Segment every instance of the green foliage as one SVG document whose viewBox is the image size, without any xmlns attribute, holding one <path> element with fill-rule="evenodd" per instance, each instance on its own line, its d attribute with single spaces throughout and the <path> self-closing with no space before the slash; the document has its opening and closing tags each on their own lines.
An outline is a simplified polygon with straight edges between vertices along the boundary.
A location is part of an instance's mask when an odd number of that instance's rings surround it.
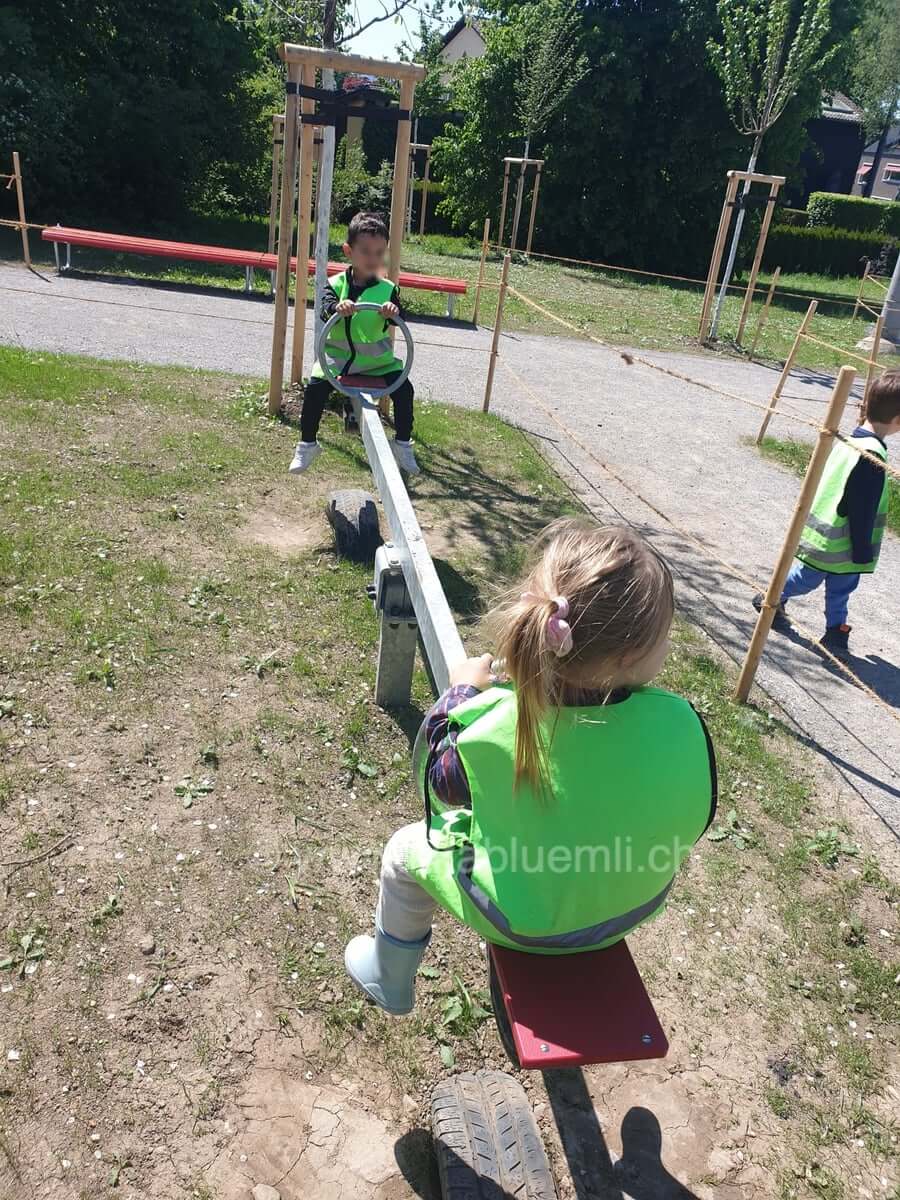
<svg viewBox="0 0 900 1200">
<path fill-rule="evenodd" d="M 516 80 L 517 110 L 527 141 L 545 129 L 587 70 L 587 60 L 579 49 L 581 34 L 581 17 L 571 0 L 548 0 L 547 4 L 535 6 L 534 19 L 526 31 L 519 74 Z"/>
<path fill-rule="evenodd" d="M 246 155 L 245 166 L 258 154 L 260 144 L 246 133 L 258 104 L 271 102 L 249 86 L 250 77 L 264 66 L 270 52 L 234 16 L 231 0 L 157 0 L 139 5 L 131 0 L 108 0 L 99 8 L 88 0 L 30 0 L 26 6 L 0 8 L 0 153 L 5 161 L 11 148 L 20 149 L 24 159 L 31 212 L 47 220 L 72 221 L 78 213 L 108 217 L 137 232 L 147 220 L 179 212 L 200 195 L 212 165 Z"/>
<path fill-rule="evenodd" d="M 345 137 L 340 142 L 335 152 L 335 164 L 332 188 L 332 216 L 335 221 L 346 221 L 359 211 L 375 211 L 388 212 L 390 208 L 393 171 L 392 165 L 385 159 L 375 176 L 368 173 L 364 148 L 360 140 L 350 141 Z"/>
<path fill-rule="evenodd" d="M 775 223 L 782 226 L 801 227 L 806 227 L 809 223 L 809 214 L 807 210 L 803 209 L 797 209 L 785 207 L 776 210 L 775 217 Z"/>
<path fill-rule="evenodd" d="M 888 246 L 887 271 L 892 270 L 897 254 L 898 240 L 870 233 L 819 226 L 811 226 L 806 228 L 778 225 L 771 229 L 765 250 L 765 262 L 771 266 L 780 264 L 785 272 L 808 272 L 834 276 L 862 274 L 863 259 L 878 259 L 884 249 Z"/>
<path fill-rule="evenodd" d="M 829 226 L 839 229 L 877 234 L 900 239 L 900 205 L 890 201 L 823 192 L 812 192 L 808 202 L 809 226 L 814 227 Z"/>
<path fill-rule="evenodd" d="M 853 39 L 850 89 L 854 99 L 863 107 L 868 135 L 874 138 L 895 119 L 900 98 L 900 0 L 868 0 L 863 13 L 863 17 Z"/>
<path fill-rule="evenodd" d="M 831 0 L 803 0 L 800 8 L 791 0 L 718 0 L 717 9 L 723 32 L 722 44 L 710 39 L 707 48 L 712 64 L 722 83 L 727 106 L 737 129 L 744 135 L 759 139 L 781 116 L 802 82 L 821 77 L 824 69 L 836 53 L 836 47 L 822 51 L 830 30 Z"/>
</svg>

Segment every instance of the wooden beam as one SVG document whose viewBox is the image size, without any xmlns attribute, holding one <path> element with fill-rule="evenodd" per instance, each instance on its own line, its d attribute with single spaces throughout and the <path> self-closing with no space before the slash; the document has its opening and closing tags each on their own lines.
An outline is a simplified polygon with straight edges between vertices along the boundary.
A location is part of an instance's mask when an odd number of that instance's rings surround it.
<svg viewBox="0 0 900 1200">
<path fill-rule="evenodd" d="M 761 444 L 778 403 L 781 393 L 788 378 L 800 346 L 804 336 L 817 308 L 818 301 L 813 299 L 810 303 L 798 330 L 776 386 L 773 392 L 756 438 L 756 445 Z"/>
<path fill-rule="evenodd" d="M 389 266 L 388 277 L 396 284 L 399 280 L 406 209 L 411 137 L 411 116 L 414 100 L 416 76 L 406 76 L 401 79 L 399 104 L 401 109 L 410 113 L 410 117 L 399 121 L 397 126 L 390 226 Z M 381 403 L 381 411 L 386 414 L 390 407 L 389 397 L 383 397 Z M 392 342 L 396 331 L 392 324 L 391 333 Z"/>
<path fill-rule="evenodd" d="M 776 184 L 780 187 L 786 183 L 786 177 L 769 175 L 742 171 L 727 171 L 727 177 L 735 179 L 742 182 L 749 181 L 752 183 Z"/>
<path fill-rule="evenodd" d="M 766 300 L 755 330 L 753 341 L 751 345 L 748 357 L 749 361 L 753 361 L 758 342 L 768 320 L 769 311 L 781 272 L 781 268 L 779 265 L 775 270 L 768 291 Z"/>
<path fill-rule="evenodd" d="M 360 55 L 344 53 L 336 50 L 286 43 L 278 48 L 279 57 L 287 64 L 310 66 L 314 69 L 329 68 L 347 73 L 368 74 L 415 83 L 425 77 L 425 67 L 415 63 L 406 63 L 368 58 Z"/>
<path fill-rule="evenodd" d="M 497 308 L 495 317 L 494 326 L 483 405 L 483 411 L 488 413 L 490 404 L 498 350 L 499 340 L 501 333 L 510 264 L 510 254 L 506 253 L 503 261 Z"/>
<path fill-rule="evenodd" d="M 297 159 L 298 98 L 296 94 L 288 94 L 286 98 L 278 241 L 272 352 L 271 357 L 268 402 L 269 413 L 274 416 L 279 412 L 282 400 L 291 252 L 293 236 L 294 183 Z M 301 71 L 299 66 L 289 65 L 287 75 L 289 84 L 299 84 Z"/>
<path fill-rule="evenodd" d="M 699 341 L 704 341 L 708 332 L 710 311 L 714 295 L 728 230 L 731 223 L 731 216 L 738 183 L 734 172 L 728 172 L 725 197 L 712 253 L 702 305 L 698 333 Z"/>
<path fill-rule="evenodd" d="M 879 352 L 885 317 L 882 311 L 878 316 L 874 327 L 873 342 L 870 353 L 872 358 L 868 365 L 864 393 L 860 408 L 859 419 L 861 423 L 867 419 L 869 395 L 875 372 L 878 368 L 877 357 Z"/>
<path fill-rule="evenodd" d="M 479 268 L 478 280 L 475 295 L 473 314 L 473 323 L 477 328 L 480 307 L 481 295 L 484 281 L 485 265 L 489 242 L 490 218 L 485 218 L 483 230 L 483 236 Z"/>
<path fill-rule="evenodd" d="M 20 226 L 20 230 L 22 242 L 24 259 L 27 266 L 31 268 L 32 264 L 30 255 L 29 238 L 24 203 L 20 159 L 18 151 L 13 151 L 12 158 Z"/>
<path fill-rule="evenodd" d="M 526 248 L 525 252 L 526 258 L 531 254 L 538 196 L 541 178 L 542 164 L 538 164 L 534 180 L 530 214 Z"/>
<path fill-rule="evenodd" d="M 503 244 L 504 234 L 510 172 L 510 165 L 509 160 L 504 160 L 504 175 L 501 204 L 497 236 L 498 240 L 498 244 L 502 250 Z"/>
<path fill-rule="evenodd" d="M 780 186 L 776 181 L 770 185 L 770 192 L 758 239 L 753 262 L 740 316 L 736 337 L 736 342 L 740 345 L 755 290 L 756 283 Z"/>
</svg>

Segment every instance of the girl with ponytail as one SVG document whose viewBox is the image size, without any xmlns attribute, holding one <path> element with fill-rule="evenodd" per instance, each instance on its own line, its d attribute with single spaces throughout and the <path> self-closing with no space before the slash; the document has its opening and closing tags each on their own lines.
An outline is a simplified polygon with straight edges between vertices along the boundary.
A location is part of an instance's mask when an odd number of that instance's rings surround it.
<svg viewBox="0 0 900 1200">
<path fill-rule="evenodd" d="M 712 821 L 716 802 L 716 769 L 711 743 L 702 719 L 684 699 L 650 685 L 665 661 L 674 609 L 672 576 L 662 559 L 630 529 L 565 518 L 550 525 L 539 538 L 532 567 L 489 616 L 496 652 L 464 661 L 451 675 L 451 686 L 427 715 L 417 745 L 426 747 L 415 766 L 426 818 L 395 833 L 384 851 L 375 937 L 354 937 L 344 952 L 348 973 L 373 1001 L 396 1016 L 413 1009 L 415 973 L 429 943 L 434 910 L 441 906 L 490 941 L 523 951 L 547 954 L 580 952 L 609 945 L 661 910 L 681 862 Z"/>
</svg>

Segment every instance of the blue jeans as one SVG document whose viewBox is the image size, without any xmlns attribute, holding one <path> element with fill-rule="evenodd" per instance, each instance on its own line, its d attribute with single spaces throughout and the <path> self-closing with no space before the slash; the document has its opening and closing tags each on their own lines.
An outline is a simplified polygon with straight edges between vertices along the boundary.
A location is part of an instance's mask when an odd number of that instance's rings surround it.
<svg viewBox="0 0 900 1200">
<path fill-rule="evenodd" d="M 825 608 L 826 626 L 830 628 L 847 623 L 849 597 L 858 586 L 860 578 L 858 573 L 837 574 L 818 570 L 795 559 L 787 578 L 781 598 L 782 605 L 794 597 L 807 594 L 825 583 Z"/>
</svg>

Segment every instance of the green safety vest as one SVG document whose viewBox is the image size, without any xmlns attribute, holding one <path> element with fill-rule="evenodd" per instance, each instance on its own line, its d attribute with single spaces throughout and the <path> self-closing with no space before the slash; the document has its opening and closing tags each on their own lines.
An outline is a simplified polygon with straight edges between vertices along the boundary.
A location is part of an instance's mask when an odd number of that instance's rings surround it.
<svg viewBox="0 0 900 1200">
<path fill-rule="evenodd" d="M 563 708 L 544 719 L 551 794 L 538 795 L 525 783 L 514 789 L 514 755 L 517 708 L 515 692 L 507 687 L 492 687 L 453 709 L 449 720 L 458 733 L 456 747 L 469 784 L 471 809 L 434 808 L 425 790 L 429 842 L 410 845 L 405 864 L 410 873 L 441 906 L 488 941 L 516 949 L 549 954 L 591 950 L 614 943 L 662 908 L 679 866 L 711 821 L 715 795 L 715 760 L 704 725 L 687 701 L 668 692 L 650 687 L 638 689 L 621 702 L 602 706 Z M 427 788 L 428 760 L 420 769 L 420 787 Z"/>
<path fill-rule="evenodd" d="M 394 354 L 392 341 L 388 334 L 388 322 L 375 311 L 362 311 L 335 324 L 325 342 L 326 355 L 338 374 L 383 375 L 402 370 L 402 363 Z M 390 280 L 382 279 L 363 290 L 357 298 L 357 303 L 376 303 L 380 305 L 390 302 L 395 286 Z M 350 297 L 349 271 L 345 271 L 330 279 L 331 284 L 340 301 Z M 311 370 L 311 377 L 322 378 L 324 373 L 317 359 Z"/>
<path fill-rule="evenodd" d="M 838 513 L 850 473 L 860 460 L 852 448 L 838 441 L 831 452 L 800 539 L 796 557 L 809 566 L 825 572 L 841 574 L 873 572 L 878 560 L 885 527 L 888 502 L 887 472 L 884 472 L 884 484 L 872 535 L 873 560 L 867 564 L 854 562 L 848 517 Z M 887 461 L 886 447 L 874 434 L 853 439 L 853 444 Z"/>
</svg>

